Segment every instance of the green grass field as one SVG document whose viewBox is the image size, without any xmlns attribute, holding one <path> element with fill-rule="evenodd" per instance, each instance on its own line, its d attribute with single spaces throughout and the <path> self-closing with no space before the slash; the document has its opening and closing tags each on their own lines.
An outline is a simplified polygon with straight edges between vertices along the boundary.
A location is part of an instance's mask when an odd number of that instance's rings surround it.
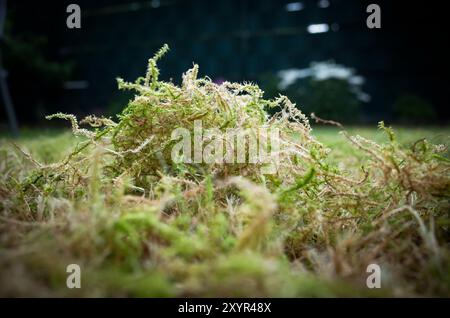
<svg viewBox="0 0 450 318">
<path fill-rule="evenodd" d="M 51 163 L 61 159 L 76 143 L 79 139 L 74 136 L 70 130 L 58 129 L 34 129 L 26 128 L 21 131 L 21 137 L 16 140 L 11 138 L 8 133 L 0 134 L 0 141 L 3 146 L 13 141 L 29 149 L 37 159 L 47 163 Z M 410 145 L 420 139 L 425 138 L 435 144 L 448 144 L 450 139 L 450 127 L 424 127 L 420 128 L 402 127 L 393 126 L 399 141 L 405 145 Z M 349 153 L 356 154 L 358 153 L 340 133 L 340 129 L 328 126 L 313 126 L 313 134 L 321 142 L 332 149 L 336 156 L 345 156 Z M 387 141 L 386 134 L 375 127 L 350 127 L 346 130 L 353 135 L 360 135 L 371 140 L 381 143 Z"/>
</svg>

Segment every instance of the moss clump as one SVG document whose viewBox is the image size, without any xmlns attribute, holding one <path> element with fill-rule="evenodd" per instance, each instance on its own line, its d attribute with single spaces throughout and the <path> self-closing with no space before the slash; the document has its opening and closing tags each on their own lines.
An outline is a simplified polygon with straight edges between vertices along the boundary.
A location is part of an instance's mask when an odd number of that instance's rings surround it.
<svg viewBox="0 0 450 318">
<path fill-rule="evenodd" d="M 356 155 L 344 154 L 338 162 L 329 152 L 335 151 L 324 146 L 314 138 L 307 118 L 285 97 L 265 101 L 262 91 L 255 85 L 230 83 L 214 84 L 207 78 L 198 78 L 198 66 L 186 72 L 181 86 L 159 80 L 157 62 L 167 50 L 166 45 L 150 60 L 146 75 L 133 83 L 119 82 L 119 88 L 137 91 L 116 122 L 107 118 L 87 117 L 80 123 L 90 125 L 89 129 L 81 128 L 73 115 L 57 114 L 48 117 L 68 119 L 79 142 L 58 162 L 49 164 L 41 162 L 21 146 L 1 149 L 0 204 L 1 208 L 0 229 L 0 291 L 1 295 L 156 296 L 332 296 L 450 295 L 448 237 L 450 187 L 449 162 L 445 147 L 421 140 L 408 147 L 398 142 L 393 131 L 381 123 L 379 128 L 387 135 L 387 142 L 379 143 L 342 131 Z M 172 149 L 179 140 L 173 138 L 173 131 L 180 128 L 194 133 L 196 120 L 201 120 L 204 129 L 215 129 L 216 140 L 226 140 L 227 131 L 244 131 L 250 136 L 278 129 L 280 150 L 265 161 L 226 162 L 218 160 L 189 163 L 174 159 Z M 87 287 L 73 291 L 65 287 L 64 267 L 71 263 L 81 264 Z M 368 290 L 365 285 L 367 264 L 378 263 L 383 269 L 383 288 L 379 291 Z M 201 140 L 205 147 L 214 142 L 210 135 L 202 135 Z M 264 111 L 269 108 L 282 109 L 271 118 Z M 263 173 L 266 165 L 274 165 L 273 173 Z"/>
</svg>

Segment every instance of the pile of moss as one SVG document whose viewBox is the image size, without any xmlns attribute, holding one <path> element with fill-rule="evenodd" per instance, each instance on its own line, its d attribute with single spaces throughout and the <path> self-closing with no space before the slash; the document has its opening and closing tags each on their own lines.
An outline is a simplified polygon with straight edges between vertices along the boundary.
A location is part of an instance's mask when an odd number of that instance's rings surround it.
<svg viewBox="0 0 450 318">
<path fill-rule="evenodd" d="M 262 91 L 254 84 L 214 83 L 207 78 L 199 78 L 197 65 L 184 74 L 181 86 L 159 80 L 157 62 L 168 49 L 165 45 L 149 62 L 146 75 L 131 84 L 118 79 L 119 88 L 134 90 L 136 94 L 116 120 L 90 116 L 79 122 L 90 127 L 81 129 L 75 116 L 60 113 L 50 116 L 70 120 L 78 142 L 62 159 L 49 164 L 41 162 L 20 146 L 1 146 L 0 208 L 0 294 L 15 296 L 350 296 L 371 296 L 450 295 L 449 220 L 450 174 L 446 147 L 419 140 L 408 148 L 397 142 L 394 132 L 381 123 L 380 128 L 388 136 L 386 144 L 379 144 L 359 136 L 343 133 L 358 155 L 348 155 L 342 163 L 329 159 L 330 150 L 315 139 L 306 116 L 283 95 L 273 101 L 264 99 Z M 194 163 L 173 159 L 173 131 L 180 128 L 193 131 L 199 119 L 205 129 L 216 129 L 216 139 L 222 140 L 228 131 L 244 131 L 250 135 L 275 129 L 279 131 L 280 150 L 263 162 L 228 163 L 218 160 Z M 66 265 L 79 264 L 82 270 L 82 289 L 66 289 Z M 382 289 L 370 290 L 366 285 L 368 264 L 378 264 L 382 270 Z M 201 136 L 205 146 L 217 141 L 207 136 Z M 268 163 L 276 169 L 267 175 L 262 168 Z M 279 110 L 274 116 L 267 116 L 268 108 Z"/>
</svg>

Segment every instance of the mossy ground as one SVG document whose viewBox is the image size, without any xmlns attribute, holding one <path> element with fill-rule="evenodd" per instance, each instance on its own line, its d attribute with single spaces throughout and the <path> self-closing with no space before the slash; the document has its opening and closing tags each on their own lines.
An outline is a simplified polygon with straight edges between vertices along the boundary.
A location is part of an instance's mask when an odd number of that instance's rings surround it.
<svg viewBox="0 0 450 318">
<path fill-rule="evenodd" d="M 79 239 L 76 255 L 72 255 L 69 239 L 65 242 L 64 227 L 51 221 L 47 225 L 53 229 L 47 233 L 45 225 L 41 222 L 29 222 L 9 220 L 2 214 L 1 254 L 2 270 L 0 290 L 3 296 L 158 296 L 288 296 L 311 297 L 348 296 L 407 296 L 422 295 L 420 291 L 409 290 L 406 286 L 420 284 L 420 278 L 410 277 L 415 282 L 397 282 L 388 276 L 388 285 L 383 284 L 382 290 L 370 290 L 365 287 L 366 272 L 361 271 L 357 279 L 348 280 L 335 274 L 322 275 L 309 271 L 279 255 L 262 255 L 254 252 L 234 253 L 221 253 L 211 252 L 218 257 L 204 263 L 188 262 L 174 260 L 171 268 L 156 269 L 150 263 L 139 264 L 141 256 L 137 256 L 130 246 L 123 246 L 121 257 L 104 262 L 105 255 L 88 252 L 91 248 L 88 243 L 83 247 L 83 236 L 88 235 L 103 241 L 102 234 L 93 227 L 91 233 L 85 233 L 86 229 L 76 229 L 83 224 L 74 225 L 70 236 L 77 235 Z M 40 162 L 51 163 L 63 159 L 79 141 L 70 131 L 40 131 L 31 129 L 23 132 L 17 144 L 26 149 Z M 359 154 L 336 129 L 321 126 L 313 130 L 319 141 L 333 149 L 330 155 L 338 162 L 339 158 L 346 158 L 349 165 Z M 447 141 L 450 134 L 450 128 L 415 129 L 411 128 L 396 128 L 402 144 L 412 144 L 415 140 L 425 137 L 440 143 Z M 68 263 L 81 263 L 83 270 L 81 290 L 68 290 L 64 282 L 67 276 L 66 267 Z M 349 128 L 352 134 L 358 133 L 368 138 L 382 142 L 386 136 L 376 128 Z M 437 275 L 430 277 L 445 289 L 436 295 L 449 296 L 448 285 L 450 281 Z M 192 222 L 191 215 L 178 217 L 177 226 L 183 228 Z M 120 218 L 117 214 L 105 207 L 105 214 L 110 214 L 111 221 Z M 68 221 L 66 213 L 79 213 L 61 208 L 58 213 Z M 11 140 L 7 137 L 1 137 L 1 143 L 4 148 Z M 179 247 L 187 253 L 195 247 L 188 245 Z M 122 236 L 118 227 L 110 235 Z M 39 230 L 33 237 L 27 237 L 32 229 Z M 331 260 L 326 260 L 323 266 L 333 266 Z M 130 206 L 123 214 L 134 213 Z M 181 289 L 178 285 L 177 279 L 185 284 Z M 228 222 L 220 217 L 215 222 Z M 123 263 L 138 263 L 130 267 Z M 222 235 L 219 224 L 217 236 Z M 53 236 L 52 231 L 58 231 L 57 236 Z M 133 204 L 139 209 L 139 201 Z M 146 212 L 145 204 L 141 209 Z"/>
<path fill-rule="evenodd" d="M 248 297 L 355 296 L 450 296 L 449 212 L 450 201 L 449 129 L 392 129 L 381 124 L 378 129 L 311 128 L 307 118 L 285 97 L 265 101 L 257 85 L 228 83 L 218 85 L 205 78 L 197 78 L 198 66 L 184 73 L 182 86 L 160 81 L 156 62 L 166 52 L 165 48 L 150 59 L 147 75 L 133 83 L 118 82 L 121 88 L 136 90 L 136 96 L 126 107 L 116 122 L 110 119 L 89 117 L 83 121 L 91 129 L 80 129 L 74 116 L 63 114 L 52 116 L 71 120 L 73 133 L 42 134 L 35 130 L 13 143 L 7 138 L 2 139 L 0 149 L 0 296 L 244 296 Z M 171 132 L 178 127 L 192 129 L 192 122 L 200 117 L 208 127 L 239 129 L 255 132 L 268 127 L 280 129 L 282 149 L 279 153 L 276 172 L 268 176 L 261 173 L 261 164 L 231 164 L 214 162 L 209 164 L 187 164 L 170 160 Z M 82 271 L 82 289 L 66 288 L 66 265 L 79 264 Z M 367 265 L 377 263 L 382 269 L 382 289 L 367 289 Z M 265 111 L 268 107 L 282 109 L 275 117 L 269 117 Z"/>
</svg>

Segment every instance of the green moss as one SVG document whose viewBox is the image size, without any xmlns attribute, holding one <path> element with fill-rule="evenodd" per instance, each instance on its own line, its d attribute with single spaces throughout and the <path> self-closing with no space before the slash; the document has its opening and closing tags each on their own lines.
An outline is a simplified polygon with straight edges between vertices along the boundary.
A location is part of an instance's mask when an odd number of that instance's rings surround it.
<svg viewBox="0 0 450 318">
<path fill-rule="evenodd" d="M 231 83 L 214 84 L 207 78 L 198 78 L 198 65 L 185 72 L 181 86 L 159 80 L 157 62 L 169 49 L 165 47 L 149 60 L 146 75 L 132 84 L 118 80 L 120 88 L 133 90 L 136 94 L 116 120 L 89 116 L 79 123 L 91 127 L 82 129 L 74 116 L 60 113 L 49 117 L 70 120 L 74 138 L 65 133 L 54 137 L 24 138 L 15 147 L 2 142 L 0 153 L 0 266 L 0 294 L 18 296 L 50 295 L 55 296 L 296 296 L 448 296 L 449 239 L 450 179 L 447 147 L 430 142 L 448 143 L 448 137 L 430 138 L 429 132 L 400 129 L 399 135 L 381 122 L 378 133 L 363 128 L 360 136 L 342 128 L 342 137 L 333 129 L 323 129 L 313 132 L 306 117 L 284 96 L 268 101 L 256 85 Z M 228 128 L 256 133 L 263 128 L 279 129 L 281 148 L 278 158 L 268 158 L 278 166 L 274 174 L 262 174 L 262 163 L 183 163 L 172 159 L 173 129 L 185 128 L 193 133 L 195 121 L 202 119 L 203 128 L 216 128 L 222 138 Z M 65 266 L 72 263 L 81 264 L 83 273 L 83 289 L 70 291 L 65 286 Z M 372 262 L 383 267 L 382 290 L 374 291 L 365 288 L 366 267 Z M 282 109 L 272 117 L 265 112 L 266 108 Z"/>
</svg>

